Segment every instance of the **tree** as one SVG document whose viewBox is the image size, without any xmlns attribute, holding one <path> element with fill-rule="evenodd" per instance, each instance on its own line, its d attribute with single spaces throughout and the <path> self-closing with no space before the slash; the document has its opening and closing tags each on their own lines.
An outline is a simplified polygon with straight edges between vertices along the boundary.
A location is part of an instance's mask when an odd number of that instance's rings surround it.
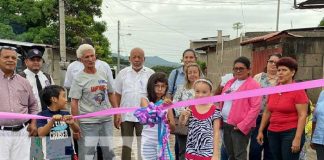
<svg viewBox="0 0 324 160">
<path fill-rule="evenodd" d="M 59 28 L 58 5 L 58 0 L 43 0 L 39 1 L 33 0 L 0 0 L 0 38 L 4 38 L 37 43 L 42 43 L 55 45 L 59 45 Z M 106 30 L 107 23 L 103 22 L 94 21 L 94 17 L 101 17 L 102 13 L 100 8 L 103 0 L 65 0 L 65 6 L 66 40 L 67 47 L 77 48 L 83 38 L 90 37 L 95 45 L 96 51 L 100 58 L 106 61 L 110 61 L 109 41 L 103 34 Z"/>
<path fill-rule="evenodd" d="M 323 26 L 324 28 L 324 17 L 323 17 L 319 25 L 319 26 Z"/>
<path fill-rule="evenodd" d="M 161 66 L 157 65 L 159 66 L 155 66 L 150 69 L 152 69 L 156 72 L 163 72 L 167 74 L 168 76 L 170 74 L 173 69 L 175 69 L 175 67 L 165 66 Z"/>
<path fill-rule="evenodd" d="M 241 22 L 237 22 L 235 23 L 234 23 L 232 28 L 237 31 L 237 33 L 236 37 L 238 37 L 238 30 L 243 28 L 243 26 Z"/>
</svg>

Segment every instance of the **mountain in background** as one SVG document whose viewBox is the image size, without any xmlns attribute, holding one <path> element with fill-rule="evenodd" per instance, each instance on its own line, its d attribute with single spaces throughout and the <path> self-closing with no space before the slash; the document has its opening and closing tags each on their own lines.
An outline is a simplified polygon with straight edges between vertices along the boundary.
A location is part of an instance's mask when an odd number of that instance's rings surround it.
<svg viewBox="0 0 324 160">
<path fill-rule="evenodd" d="M 144 66 L 145 64 L 145 66 L 150 68 L 156 66 L 164 66 L 177 67 L 181 65 L 180 63 L 171 62 L 159 57 L 160 56 L 147 56 L 145 60 Z M 128 60 L 128 57 L 124 56 L 121 56 L 121 59 Z M 113 53 L 112 55 L 113 57 L 117 57 L 117 54 Z"/>
</svg>

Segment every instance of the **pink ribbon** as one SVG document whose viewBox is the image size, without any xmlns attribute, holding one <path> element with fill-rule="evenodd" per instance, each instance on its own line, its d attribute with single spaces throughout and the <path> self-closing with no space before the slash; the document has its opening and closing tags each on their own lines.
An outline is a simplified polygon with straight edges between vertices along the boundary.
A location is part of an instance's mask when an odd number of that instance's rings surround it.
<svg viewBox="0 0 324 160">
<path fill-rule="evenodd" d="M 168 106 L 160 106 L 164 109 L 178 108 L 178 107 L 194 105 L 200 104 L 213 103 L 224 101 L 239 99 L 259 96 L 285 92 L 315 88 L 324 86 L 324 79 L 317 79 L 319 80 L 314 80 L 290 84 L 264 88 L 239 92 L 234 92 L 234 93 L 215 96 L 201 98 L 199 99 L 193 99 L 185 101 L 178 102 Z M 77 119 L 105 116 L 108 116 L 118 114 L 133 112 L 140 107 L 129 107 L 131 108 L 123 107 L 118 108 L 113 108 L 100 111 L 86 114 L 73 117 Z M 49 119 L 49 117 L 38 116 L 36 115 L 23 114 L 4 112 L 0 112 L 0 119 Z"/>
</svg>

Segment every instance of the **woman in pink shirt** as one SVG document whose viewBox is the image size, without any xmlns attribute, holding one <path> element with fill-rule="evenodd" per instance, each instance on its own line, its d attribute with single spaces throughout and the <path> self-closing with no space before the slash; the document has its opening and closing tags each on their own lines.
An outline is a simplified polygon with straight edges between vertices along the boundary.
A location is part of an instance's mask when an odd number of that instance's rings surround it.
<svg viewBox="0 0 324 160">
<path fill-rule="evenodd" d="M 298 90 L 296 91 L 272 94 L 268 96 L 268 100 L 267 105 L 263 113 L 261 124 L 258 133 L 257 140 L 259 144 L 263 144 L 263 131 L 269 122 L 268 132 L 268 136 L 270 149 L 272 153 L 274 160 L 298 160 L 299 158 L 300 151 L 303 146 L 305 139 L 304 129 L 305 127 L 308 107 L 307 106 L 308 102 L 308 98 L 304 90 Z M 278 74 L 278 85 L 283 85 L 287 84 L 294 83 L 294 77 L 298 69 L 297 61 L 289 57 L 284 57 L 279 60 L 276 65 L 278 69 L 277 76 Z"/>
<path fill-rule="evenodd" d="M 247 148 L 250 136 L 251 129 L 255 126 L 257 117 L 260 111 L 261 107 L 261 96 L 257 97 L 254 97 L 235 100 L 230 101 L 226 101 L 221 104 L 221 108 L 223 119 L 223 130 L 224 134 L 223 138 L 227 154 L 228 154 L 229 160 L 247 160 Z M 233 92 L 237 92 L 249 90 L 256 89 L 260 88 L 260 86 L 250 75 L 251 70 L 250 66 L 250 62 L 248 58 L 244 57 L 238 57 L 234 62 L 233 73 L 234 71 L 234 78 L 228 81 L 225 85 L 222 91 L 222 94 L 228 94 Z"/>
</svg>

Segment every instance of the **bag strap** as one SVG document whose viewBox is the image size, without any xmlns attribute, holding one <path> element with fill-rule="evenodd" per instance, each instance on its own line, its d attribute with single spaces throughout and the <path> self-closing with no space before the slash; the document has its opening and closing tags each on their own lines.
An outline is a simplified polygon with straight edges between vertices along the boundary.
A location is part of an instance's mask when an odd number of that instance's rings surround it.
<svg viewBox="0 0 324 160">
<path fill-rule="evenodd" d="M 50 74 L 46 73 L 43 72 L 43 73 L 47 78 L 49 80 L 50 84 L 52 84 L 52 80 Z M 24 78 L 26 78 L 26 73 L 22 71 L 22 72 L 17 73 Z"/>
<path fill-rule="evenodd" d="M 26 78 L 26 73 L 22 71 L 22 72 L 17 73 L 24 78 Z"/>
<path fill-rule="evenodd" d="M 172 94 L 176 93 L 175 92 L 174 89 L 175 91 L 175 86 L 178 75 L 179 72 L 177 68 L 176 71 L 176 72 L 173 83 Z"/>
<path fill-rule="evenodd" d="M 50 75 L 50 74 L 43 72 L 43 73 L 47 78 L 49 81 L 51 85 L 52 83 L 52 79 Z"/>
</svg>

